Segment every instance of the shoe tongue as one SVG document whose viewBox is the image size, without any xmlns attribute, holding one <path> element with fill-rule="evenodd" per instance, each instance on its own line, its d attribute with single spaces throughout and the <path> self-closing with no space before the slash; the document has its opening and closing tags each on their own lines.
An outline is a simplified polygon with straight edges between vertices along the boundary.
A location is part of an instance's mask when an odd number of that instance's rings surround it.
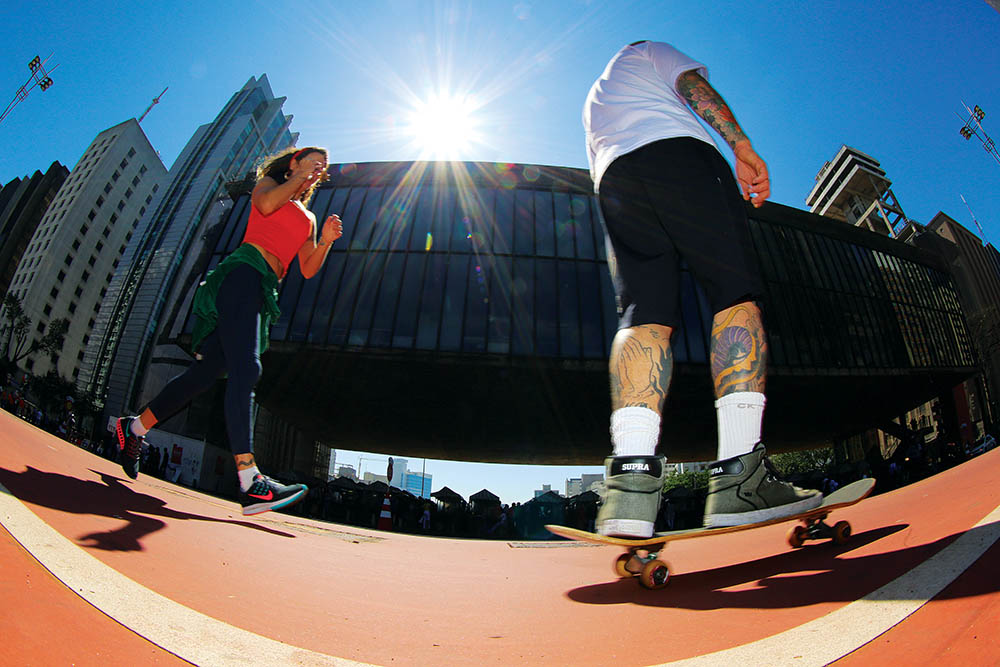
<svg viewBox="0 0 1000 667">
<path fill-rule="evenodd" d="M 614 457 L 611 463 L 610 475 L 617 475 L 625 473 L 637 473 L 646 474 L 652 477 L 660 477 L 662 472 L 662 460 L 658 457 L 638 456 L 636 457 Z"/>
</svg>

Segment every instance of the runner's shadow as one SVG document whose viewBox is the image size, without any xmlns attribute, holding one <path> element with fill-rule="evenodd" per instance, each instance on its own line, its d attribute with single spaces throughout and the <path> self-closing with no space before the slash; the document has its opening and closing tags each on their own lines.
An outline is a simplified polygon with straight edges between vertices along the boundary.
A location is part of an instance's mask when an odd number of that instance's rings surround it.
<svg viewBox="0 0 1000 667">
<path fill-rule="evenodd" d="M 960 534 L 951 535 L 935 542 L 884 553 L 844 558 L 849 552 L 907 528 L 907 523 L 854 534 L 847 545 L 839 546 L 829 543 L 812 543 L 802 548 L 743 563 L 695 572 L 674 574 L 666 588 L 652 591 L 643 588 L 632 578 L 573 589 L 566 594 L 570 599 L 584 604 L 603 605 L 630 603 L 654 607 L 705 610 L 744 608 L 792 608 L 822 603 L 855 601 L 910 570 L 953 542 Z M 975 592 L 953 593 L 952 597 L 1000 592 L 1000 578 L 985 579 Z M 987 527 L 977 527 L 967 532 L 983 531 Z M 663 556 L 669 561 L 669 552 Z"/>
<path fill-rule="evenodd" d="M 160 498 L 136 491 L 116 476 L 90 470 L 101 477 L 101 482 L 81 479 L 61 474 L 42 471 L 29 466 L 20 474 L 0 467 L 0 483 L 22 501 L 73 514 L 87 514 L 128 521 L 126 525 L 116 529 L 79 536 L 78 542 L 83 546 L 112 551 L 142 551 L 141 538 L 166 527 L 166 522 L 153 517 L 181 520 L 195 520 L 225 523 L 261 531 L 281 537 L 294 538 L 293 534 L 272 529 L 252 522 L 217 518 L 173 510 Z"/>
</svg>

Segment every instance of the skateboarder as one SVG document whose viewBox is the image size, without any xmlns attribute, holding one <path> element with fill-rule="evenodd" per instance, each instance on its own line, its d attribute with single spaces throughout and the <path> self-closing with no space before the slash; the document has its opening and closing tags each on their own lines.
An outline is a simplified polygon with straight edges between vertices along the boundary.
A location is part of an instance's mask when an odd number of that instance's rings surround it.
<svg viewBox="0 0 1000 667">
<path fill-rule="evenodd" d="M 130 478 L 137 478 L 139 457 L 145 434 L 158 422 L 172 415 L 208 388 L 225 372 L 228 376 L 224 401 L 227 431 L 236 463 L 240 487 L 239 499 L 245 514 L 255 514 L 289 505 L 303 498 L 308 489 L 302 484 L 284 485 L 261 474 L 254 460 L 250 413 L 254 386 L 261 372 L 260 353 L 267 348 L 269 325 L 278 316 L 277 287 L 295 257 L 304 278 L 316 276 L 326 259 L 330 246 L 343 232 L 338 215 L 328 216 L 319 235 L 315 217 L 306 207 L 327 166 L 327 149 L 311 147 L 301 149 L 289 149 L 265 161 L 258 170 L 258 181 L 252 193 L 252 204 L 243 243 L 214 269 L 198 289 L 193 304 L 198 319 L 193 332 L 192 348 L 198 353 L 195 361 L 184 373 L 170 381 L 138 417 L 127 416 L 117 419 L 116 430 L 123 468 Z"/>
<path fill-rule="evenodd" d="M 755 302 L 763 291 L 752 251 L 743 199 L 760 208 L 771 192 L 767 168 L 720 95 L 707 83 L 707 68 L 666 43 L 639 41 L 619 49 L 590 90 L 582 114 L 591 173 L 610 244 L 609 261 L 619 303 L 620 319 L 610 358 L 612 456 L 606 460 L 606 494 L 597 521 L 598 534 L 648 538 L 652 534 L 665 474 L 665 457 L 656 456 L 662 413 L 672 374 L 671 332 L 679 323 L 680 262 L 684 261 L 703 289 L 714 312 L 710 349 L 718 425 L 718 452 L 709 483 L 705 520 L 708 526 L 741 525 L 789 515 L 819 506 L 823 495 L 776 480 L 759 439 L 763 412 L 767 347 L 760 311 Z M 717 131 L 734 152 L 737 180 L 698 118 Z"/>
</svg>

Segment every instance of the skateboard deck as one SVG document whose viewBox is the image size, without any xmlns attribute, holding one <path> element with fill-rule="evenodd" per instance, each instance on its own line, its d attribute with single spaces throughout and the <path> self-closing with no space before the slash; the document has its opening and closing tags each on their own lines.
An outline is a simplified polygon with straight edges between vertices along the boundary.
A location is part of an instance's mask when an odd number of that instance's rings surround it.
<svg viewBox="0 0 1000 667">
<path fill-rule="evenodd" d="M 669 564 L 658 559 L 658 554 L 672 541 L 748 530 L 790 521 L 799 521 L 787 534 L 787 542 L 794 548 L 801 547 L 806 540 L 831 538 L 837 544 L 847 543 L 851 534 L 851 525 L 846 521 L 840 521 L 830 527 L 824 520 L 834 510 L 852 506 L 871 494 L 876 482 L 872 478 L 860 480 L 847 485 L 825 497 L 821 505 L 805 512 L 756 523 L 735 526 L 688 529 L 657 533 L 646 539 L 611 537 L 559 525 L 545 525 L 552 534 L 570 539 L 599 544 L 626 547 L 626 552 L 617 558 L 614 564 L 615 573 L 623 577 L 638 576 L 640 584 L 648 588 L 661 588 L 667 584 L 671 573 Z"/>
</svg>

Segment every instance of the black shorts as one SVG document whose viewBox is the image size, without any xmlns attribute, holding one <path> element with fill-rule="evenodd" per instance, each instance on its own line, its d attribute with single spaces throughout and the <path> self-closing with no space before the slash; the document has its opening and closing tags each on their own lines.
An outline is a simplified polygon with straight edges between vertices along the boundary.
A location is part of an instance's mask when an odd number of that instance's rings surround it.
<svg viewBox="0 0 1000 667">
<path fill-rule="evenodd" d="M 619 329 L 643 324 L 680 325 L 680 275 L 682 259 L 703 289 L 714 314 L 740 302 L 755 300 L 762 295 L 762 285 L 750 237 L 745 205 L 728 163 L 712 145 L 698 139 L 683 137 L 654 142 L 615 159 L 601 178 L 598 199 L 609 242 L 609 265 L 619 301 Z"/>
</svg>

